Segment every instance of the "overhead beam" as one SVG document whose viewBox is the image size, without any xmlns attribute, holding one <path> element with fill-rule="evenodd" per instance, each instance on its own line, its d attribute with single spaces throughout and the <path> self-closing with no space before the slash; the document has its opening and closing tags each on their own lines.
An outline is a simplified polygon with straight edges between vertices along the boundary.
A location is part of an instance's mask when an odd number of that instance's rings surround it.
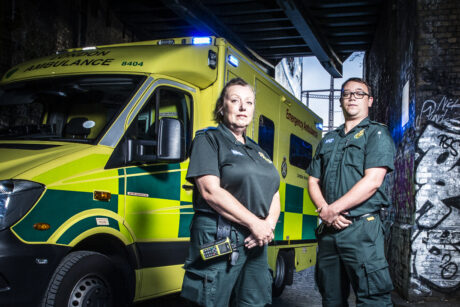
<svg viewBox="0 0 460 307">
<path fill-rule="evenodd" d="M 163 4 L 174 12 L 179 16 L 184 19 L 200 31 L 212 35 L 225 38 L 243 52 L 266 67 L 267 71 L 270 75 L 274 75 L 274 67 L 271 63 L 264 59 L 249 48 L 242 39 L 227 27 L 208 9 L 198 0 L 162 0 Z"/>
<path fill-rule="evenodd" d="M 306 11 L 305 7 L 303 15 L 293 0 L 277 0 L 278 5 L 283 9 L 286 15 L 291 21 L 294 26 L 321 64 L 330 75 L 335 78 L 339 78 L 342 77 L 342 62 L 331 47 L 327 43 L 327 41 L 314 25 L 312 17 Z"/>
</svg>

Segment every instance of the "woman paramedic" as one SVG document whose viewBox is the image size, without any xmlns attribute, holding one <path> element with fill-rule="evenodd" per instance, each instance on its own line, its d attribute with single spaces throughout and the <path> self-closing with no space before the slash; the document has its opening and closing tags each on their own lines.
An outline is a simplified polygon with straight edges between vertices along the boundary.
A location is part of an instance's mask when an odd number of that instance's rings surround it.
<svg viewBox="0 0 460 307">
<path fill-rule="evenodd" d="M 241 78 L 234 78 L 225 85 L 215 106 L 214 117 L 219 127 L 205 129 L 197 132 L 193 143 L 187 179 L 194 184 L 193 206 L 195 212 L 191 227 L 189 255 L 184 266 L 186 271 L 183 283 L 181 296 L 201 306 L 264 306 L 271 303 L 271 289 L 272 277 L 269 271 L 267 256 L 267 244 L 273 240 L 273 234 L 280 212 L 280 200 L 278 191 L 280 180 L 278 172 L 266 153 L 253 141 L 246 136 L 246 127 L 252 122 L 255 106 L 255 94 L 253 88 Z M 200 253 L 200 248 L 219 239 L 219 234 L 226 233 L 234 245 L 233 253 L 204 260 Z"/>
</svg>

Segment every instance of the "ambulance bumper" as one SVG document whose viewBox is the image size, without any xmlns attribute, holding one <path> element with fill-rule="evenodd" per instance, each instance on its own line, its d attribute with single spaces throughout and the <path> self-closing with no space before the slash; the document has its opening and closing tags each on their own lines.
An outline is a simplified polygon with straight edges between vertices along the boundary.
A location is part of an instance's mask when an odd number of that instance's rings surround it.
<svg viewBox="0 0 460 307">
<path fill-rule="evenodd" d="M 67 253 L 69 248 L 65 247 L 46 244 L 26 244 L 22 242 L 8 229 L 0 232 L 0 306 L 38 306 L 48 285 L 50 279 L 55 269 L 64 255 Z"/>
</svg>

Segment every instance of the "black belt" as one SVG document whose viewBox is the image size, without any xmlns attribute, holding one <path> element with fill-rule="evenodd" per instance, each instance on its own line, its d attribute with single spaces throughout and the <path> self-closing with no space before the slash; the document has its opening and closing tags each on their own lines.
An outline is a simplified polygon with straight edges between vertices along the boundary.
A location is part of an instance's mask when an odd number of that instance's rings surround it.
<svg viewBox="0 0 460 307">
<path fill-rule="evenodd" d="M 226 219 L 222 216 L 216 213 L 216 214 L 208 212 L 203 212 L 197 211 L 194 215 L 201 216 L 206 216 L 210 218 L 215 219 L 217 222 L 217 228 L 216 235 L 217 239 L 222 239 L 226 237 L 230 237 L 230 234 L 232 226 L 231 222 Z"/>
<path fill-rule="evenodd" d="M 373 212 L 371 213 L 367 213 L 362 215 L 356 216 L 351 216 L 343 215 L 345 218 L 353 222 L 373 216 L 375 216 L 379 215 L 379 212 Z"/>
</svg>

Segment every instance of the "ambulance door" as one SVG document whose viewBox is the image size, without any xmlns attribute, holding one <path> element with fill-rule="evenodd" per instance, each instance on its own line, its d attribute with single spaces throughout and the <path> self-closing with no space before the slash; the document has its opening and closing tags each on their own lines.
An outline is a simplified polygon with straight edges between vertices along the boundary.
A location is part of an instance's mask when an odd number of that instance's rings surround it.
<svg viewBox="0 0 460 307">
<path fill-rule="evenodd" d="M 310 132 L 306 131 L 305 127 L 315 125 L 308 116 L 304 108 L 293 101 L 289 103 L 281 104 L 279 110 L 281 126 L 281 134 L 279 148 L 280 152 L 281 174 L 281 180 L 280 193 L 282 196 L 282 218 L 279 223 L 283 223 L 282 232 L 280 227 L 279 232 L 275 235 L 283 240 L 298 244 L 310 241 L 315 240 L 314 231 L 317 224 L 317 218 L 315 213 L 311 206 L 311 201 L 308 194 L 307 185 L 308 176 L 306 170 L 312 158 L 312 148 Z"/>
<path fill-rule="evenodd" d="M 280 96 L 266 84 L 257 78 L 255 82 L 256 102 L 256 108 L 254 116 L 253 126 L 249 129 L 252 136 L 258 143 L 268 154 L 272 160 L 276 168 L 279 170 L 278 153 L 276 141 L 278 138 L 279 131 L 278 118 L 278 111 L 277 107 L 280 102 Z"/>
<path fill-rule="evenodd" d="M 130 166 L 125 169 L 126 182 L 125 189 L 126 200 L 125 211 L 125 220 L 135 237 L 140 263 L 141 287 L 138 291 L 138 296 L 145 297 L 164 293 L 180 289 L 182 280 L 183 272 L 182 266 L 188 253 L 189 239 L 189 226 L 193 213 L 192 206 L 191 191 L 183 191 L 182 186 L 186 185 L 185 178 L 188 162 L 179 161 L 168 163 L 152 163 Z M 189 148 L 192 138 L 192 109 L 194 90 L 187 86 L 181 86 L 174 81 L 175 86 L 171 86 L 167 83 L 158 85 L 133 120 L 128 129 L 129 138 L 139 140 L 156 140 L 158 133 L 158 123 L 160 119 L 168 117 L 181 120 L 185 130 L 185 148 Z"/>
</svg>

